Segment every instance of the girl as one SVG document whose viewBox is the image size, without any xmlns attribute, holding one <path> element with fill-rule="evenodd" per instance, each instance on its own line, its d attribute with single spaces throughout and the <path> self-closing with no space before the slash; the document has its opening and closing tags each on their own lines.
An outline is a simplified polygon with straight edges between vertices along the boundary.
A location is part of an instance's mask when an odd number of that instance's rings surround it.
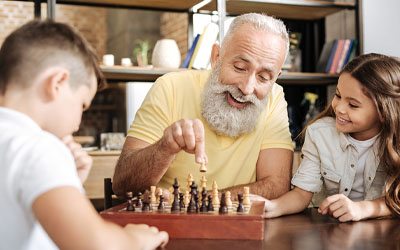
<svg viewBox="0 0 400 250">
<path fill-rule="evenodd" d="M 323 200 L 319 207 L 318 211 L 323 214 L 329 214 L 340 221 L 357 221 L 363 219 L 390 215 L 391 213 L 400 214 L 399 199 L 400 165 L 400 61 L 395 58 L 377 54 L 366 54 L 356 58 L 346 65 L 339 78 L 335 96 L 330 106 L 314 119 L 306 129 L 305 140 L 302 150 L 304 157 L 298 170 L 293 177 L 292 182 L 294 189 L 275 200 L 266 201 L 265 211 L 266 217 L 270 218 L 302 211 L 309 205 L 314 193 L 319 192 L 323 186 Z"/>
</svg>

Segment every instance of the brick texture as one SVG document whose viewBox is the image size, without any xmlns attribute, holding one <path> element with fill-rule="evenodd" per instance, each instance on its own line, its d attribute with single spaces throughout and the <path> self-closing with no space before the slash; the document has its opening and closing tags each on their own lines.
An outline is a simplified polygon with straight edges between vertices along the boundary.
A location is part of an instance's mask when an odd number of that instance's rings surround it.
<svg viewBox="0 0 400 250">
<path fill-rule="evenodd" d="M 77 6 L 56 4 L 56 21 L 67 23 L 74 27 L 85 37 L 95 50 L 99 59 L 106 51 L 106 37 L 107 33 L 106 26 L 106 9 L 104 8 Z M 7 35 L 20 26 L 33 19 L 34 5 L 32 2 L 4 1 L 0 1 L 0 44 L 2 44 Z M 47 6 L 44 2 L 41 6 L 42 18 L 47 17 Z"/>
<path fill-rule="evenodd" d="M 188 49 L 188 13 L 180 13 L 166 12 L 161 15 L 161 23 L 160 32 L 162 38 L 170 39 L 174 39 L 177 43 L 181 53 L 182 63 L 186 56 Z"/>
</svg>

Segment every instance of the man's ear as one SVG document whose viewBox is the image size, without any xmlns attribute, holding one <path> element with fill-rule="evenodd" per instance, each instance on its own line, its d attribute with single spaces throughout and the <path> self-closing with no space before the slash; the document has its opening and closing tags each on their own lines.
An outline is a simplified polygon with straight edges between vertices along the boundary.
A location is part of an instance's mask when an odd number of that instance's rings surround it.
<svg viewBox="0 0 400 250">
<path fill-rule="evenodd" d="M 56 68 L 52 68 L 48 70 L 45 72 L 44 81 L 44 89 L 46 97 L 46 99 L 50 100 L 54 100 L 55 98 L 59 93 L 62 88 L 67 86 L 68 85 L 69 77 L 69 71 L 64 68 L 58 67 Z"/>
<path fill-rule="evenodd" d="M 212 48 L 210 63 L 211 61 L 211 67 L 214 68 L 217 62 L 220 55 L 220 47 L 219 45 L 215 43 Z"/>
</svg>

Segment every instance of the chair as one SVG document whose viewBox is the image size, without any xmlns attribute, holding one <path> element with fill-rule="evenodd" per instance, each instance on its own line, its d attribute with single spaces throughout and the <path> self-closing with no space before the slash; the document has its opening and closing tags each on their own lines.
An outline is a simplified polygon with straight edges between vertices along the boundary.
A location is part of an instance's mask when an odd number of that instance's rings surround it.
<svg viewBox="0 0 400 250">
<path fill-rule="evenodd" d="M 124 201 L 117 198 L 113 198 L 114 193 L 112 189 L 112 182 L 111 178 L 104 178 L 104 209 L 107 209 L 119 204 L 123 203 Z"/>
</svg>

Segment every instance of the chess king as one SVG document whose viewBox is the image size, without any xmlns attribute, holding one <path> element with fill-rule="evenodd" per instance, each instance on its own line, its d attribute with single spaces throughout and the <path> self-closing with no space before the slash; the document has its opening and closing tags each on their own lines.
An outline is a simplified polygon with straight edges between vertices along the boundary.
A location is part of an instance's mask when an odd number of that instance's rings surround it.
<svg viewBox="0 0 400 250">
<path fill-rule="evenodd" d="M 289 190 L 293 149 L 288 125 L 287 106 L 282 87 L 275 83 L 288 52 L 288 33 L 282 21 L 262 14 L 251 13 L 239 16 L 234 19 L 221 46 L 214 44 L 211 53 L 211 70 L 190 70 L 166 74 L 158 79 L 149 91 L 130 128 L 114 174 L 113 185 L 114 192 L 122 198 L 127 191 L 139 192 L 153 185 L 168 189 L 176 177 L 183 183 L 189 173 L 194 173 L 194 180 L 199 180 L 202 174 L 198 172 L 199 164 L 203 163 L 207 164 L 207 190 L 211 190 L 211 182 L 216 181 L 220 188 L 231 192 L 232 198 L 243 192 L 243 185 L 249 186 L 252 193 L 269 199 L 278 197 Z"/>
</svg>

